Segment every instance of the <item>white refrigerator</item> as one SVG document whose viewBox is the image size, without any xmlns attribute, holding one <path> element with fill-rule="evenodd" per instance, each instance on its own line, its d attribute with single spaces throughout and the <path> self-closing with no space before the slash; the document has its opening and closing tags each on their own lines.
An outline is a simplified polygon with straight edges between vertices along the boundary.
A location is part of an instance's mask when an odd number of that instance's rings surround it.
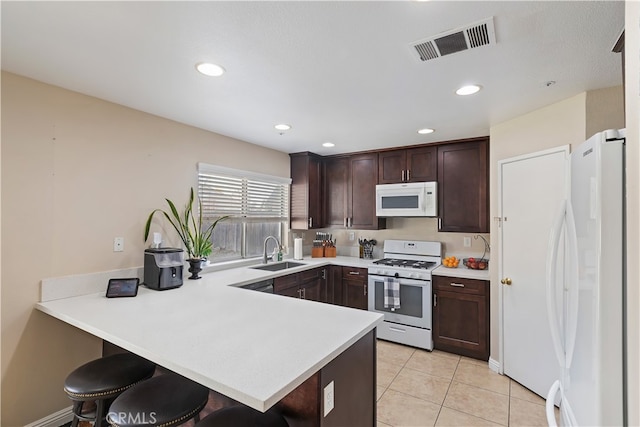
<svg viewBox="0 0 640 427">
<path fill-rule="evenodd" d="M 555 426 L 554 403 L 560 406 L 559 424 L 573 426 L 621 426 L 625 422 L 624 343 L 624 276 L 625 256 L 624 225 L 625 176 L 624 161 L 625 143 L 624 130 L 601 132 L 574 149 L 570 157 L 571 179 L 570 194 L 558 209 L 558 215 L 551 233 L 547 261 L 547 312 L 557 363 L 558 377 L 547 395 L 547 420 L 550 426 Z"/>
</svg>

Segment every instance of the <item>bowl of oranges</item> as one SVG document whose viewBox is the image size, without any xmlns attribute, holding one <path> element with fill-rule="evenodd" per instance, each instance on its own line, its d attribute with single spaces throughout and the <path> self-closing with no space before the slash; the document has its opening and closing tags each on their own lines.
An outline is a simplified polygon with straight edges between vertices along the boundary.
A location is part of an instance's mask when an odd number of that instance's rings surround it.
<svg viewBox="0 0 640 427">
<path fill-rule="evenodd" d="M 454 256 L 447 256 L 449 257 L 445 257 L 442 261 L 442 265 L 445 267 L 450 268 L 457 268 L 460 260 Z"/>
</svg>

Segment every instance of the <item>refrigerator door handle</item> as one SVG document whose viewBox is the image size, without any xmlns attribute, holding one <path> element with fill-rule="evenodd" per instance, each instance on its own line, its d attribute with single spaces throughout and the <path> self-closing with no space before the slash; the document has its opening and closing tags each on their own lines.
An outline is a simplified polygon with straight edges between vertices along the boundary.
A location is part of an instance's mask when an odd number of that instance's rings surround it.
<svg viewBox="0 0 640 427">
<path fill-rule="evenodd" d="M 557 427 L 555 416 L 555 407 L 554 402 L 555 402 L 558 391 L 560 391 L 562 400 L 562 386 L 560 380 L 556 380 L 552 385 L 547 395 L 545 407 L 546 411 L 547 422 L 549 427 Z"/>
<path fill-rule="evenodd" d="M 554 220 L 550 235 L 547 253 L 546 268 L 546 286 L 547 316 L 550 328 L 551 336 L 555 353 L 560 366 L 564 369 L 565 363 L 565 357 L 560 334 L 562 327 L 557 312 L 557 286 L 556 279 L 558 251 L 565 217 L 566 207 L 566 199 L 561 204 Z"/>
<path fill-rule="evenodd" d="M 565 270 L 567 271 L 566 279 L 568 283 L 567 296 L 567 321 L 565 338 L 566 340 L 566 353 L 565 364 L 567 369 L 570 368 L 574 353 L 578 322 L 579 295 L 578 266 L 578 246 L 575 219 L 571 201 L 568 200 L 566 206 L 566 224 L 568 252 L 568 257 Z"/>
</svg>

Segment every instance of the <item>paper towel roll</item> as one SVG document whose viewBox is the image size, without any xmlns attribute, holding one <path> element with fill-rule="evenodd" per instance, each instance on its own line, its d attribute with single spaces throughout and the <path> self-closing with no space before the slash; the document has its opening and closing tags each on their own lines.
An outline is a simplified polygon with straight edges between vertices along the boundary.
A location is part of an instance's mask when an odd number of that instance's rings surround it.
<svg viewBox="0 0 640 427">
<path fill-rule="evenodd" d="M 295 238 L 294 241 L 294 259 L 297 260 L 302 260 L 303 258 L 303 239 L 301 238 Z"/>
</svg>

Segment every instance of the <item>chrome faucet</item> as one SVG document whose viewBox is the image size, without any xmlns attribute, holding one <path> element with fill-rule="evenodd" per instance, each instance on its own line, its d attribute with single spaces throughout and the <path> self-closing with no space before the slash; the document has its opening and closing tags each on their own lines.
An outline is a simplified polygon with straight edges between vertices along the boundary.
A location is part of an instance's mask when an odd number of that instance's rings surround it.
<svg viewBox="0 0 640 427">
<path fill-rule="evenodd" d="M 264 242 L 263 253 L 263 259 L 262 263 L 264 264 L 268 264 L 268 259 L 273 259 L 273 257 L 272 256 L 268 257 L 267 254 L 267 243 L 269 239 L 273 239 L 276 243 L 276 248 L 280 249 L 280 243 L 278 239 L 275 237 L 270 235 L 265 238 Z"/>
</svg>

